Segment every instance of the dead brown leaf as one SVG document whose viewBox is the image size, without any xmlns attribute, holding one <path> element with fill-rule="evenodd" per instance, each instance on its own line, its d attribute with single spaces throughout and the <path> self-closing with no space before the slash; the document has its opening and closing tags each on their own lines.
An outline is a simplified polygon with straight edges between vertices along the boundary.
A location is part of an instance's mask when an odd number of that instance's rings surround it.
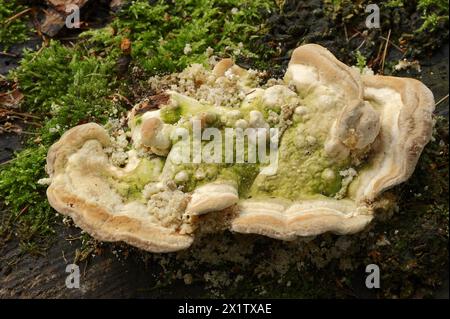
<svg viewBox="0 0 450 319">
<path fill-rule="evenodd" d="M 0 106 L 6 108 L 10 108 L 14 109 L 17 108 L 24 97 L 24 95 L 20 92 L 18 88 L 16 88 L 8 92 L 0 93 Z"/>
</svg>

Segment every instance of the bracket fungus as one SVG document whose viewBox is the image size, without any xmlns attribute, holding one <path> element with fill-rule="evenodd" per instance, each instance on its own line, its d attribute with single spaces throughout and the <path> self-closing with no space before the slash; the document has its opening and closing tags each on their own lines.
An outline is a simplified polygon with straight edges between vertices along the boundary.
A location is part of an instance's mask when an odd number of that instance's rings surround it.
<svg viewBox="0 0 450 319">
<path fill-rule="evenodd" d="M 318 45 L 308 44 L 295 49 L 284 78 L 264 85 L 252 80 L 252 72 L 236 66 L 231 59 L 222 60 L 213 68 L 197 67 L 192 89 L 178 90 L 175 85 L 150 98 L 154 103 L 152 108 L 134 107 L 128 115 L 127 133 L 131 140 L 125 165 L 117 166 L 111 160 L 111 133 L 98 124 L 90 123 L 77 126 L 69 130 L 49 149 L 46 168 L 51 181 L 47 193 L 50 204 L 60 213 L 71 216 L 75 223 L 96 238 L 105 241 L 123 241 L 142 249 L 154 252 L 169 252 L 188 248 L 202 229 L 201 219 L 206 217 L 221 224 L 214 229 L 228 229 L 235 232 L 259 234 L 283 240 L 292 240 L 299 236 L 310 236 L 328 232 L 346 235 L 360 231 L 372 220 L 386 190 L 403 182 L 411 176 L 422 150 L 432 136 L 434 100 L 431 90 L 415 79 L 382 76 L 364 75 L 340 62 L 326 49 Z M 216 128 L 221 142 L 228 129 L 259 129 L 278 128 L 282 133 L 276 136 L 278 146 L 276 150 L 277 169 L 269 172 L 265 161 L 249 162 L 250 138 L 241 150 L 247 155 L 245 162 L 229 161 L 221 151 L 222 163 L 204 161 L 202 157 L 188 161 L 180 161 L 183 147 L 194 151 L 196 138 L 179 139 L 176 134 L 181 128 L 191 134 L 195 129 L 195 119 L 199 120 L 201 129 Z M 217 99 L 212 93 L 227 96 L 227 91 L 239 95 L 239 105 L 227 105 L 227 98 Z M 209 143 L 213 133 L 197 143 L 210 151 Z"/>
</svg>

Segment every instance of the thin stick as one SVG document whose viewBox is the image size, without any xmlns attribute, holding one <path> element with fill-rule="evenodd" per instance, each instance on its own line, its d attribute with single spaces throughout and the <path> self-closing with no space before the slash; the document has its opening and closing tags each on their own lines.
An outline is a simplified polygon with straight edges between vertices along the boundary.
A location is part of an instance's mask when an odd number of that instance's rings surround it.
<svg viewBox="0 0 450 319">
<path fill-rule="evenodd" d="M 30 59 L 30 63 L 34 61 L 37 56 L 41 53 L 46 46 L 45 41 L 45 37 L 43 41 L 43 42 L 39 50 L 35 52 L 31 60 Z"/>
<path fill-rule="evenodd" d="M 447 94 L 447 95 L 440 99 L 435 105 L 435 107 L 436 107 L 447 99 L 449 98 L 449 94 Z"/>
<path fill-rule="evenodd" d="M 344 31 L 347 44 L 349 41 L 347 29 L 345 22 L 344 25 Z"/>
<path fill-rule="evenodd" d="M 389 29 L 388 35 L 386 41 L 386 43 L 383 54 L 382 63 L 381 74 L 384 74 L 384 69 L 385 61 L 387 53 L 387 51 L 390 41 L 391 29 Z"/>
<path fill-rule="evenodd" d="M 19 134 L 35 135 L 39 135 L 39 133 L 35 132 L 24 131 L 20 131 Z"/>
<path fill-rule="evenodd" d="M 360 36 L 364 37 L 364 35 L 360 32 L 359 31 L 354 29 L 353 31 L 354 31 L 353 35 L 349 38 L 349 41 L 356 37 L 356 36 Z"/>
<path fill-rule="evenodd" d="M 5 161 L 0 163 L 0 165 L 5 165 L 13 161 L 13 159 L 10 159 Z"/>
<path fill-rule="evenodd" d="M 1 51 L 0 50 L 0 55 L 4 56 L 11 57 L 15 58 L 19 56 L 18 55 L 14 54 Z"/>
<path fill-rule="evenodd" d="M 40 117 L 33 115 L 32 115 L 28 113 L 23 113 L 17 112 L 3 108 L 0 108 L 0 113 L 1 115 L 4 111 L 4 114 L 8 114 L 15 115 L 22 117 L 32 118 L 37 119 L 41 119 Z"/>
<path fill-rule="evenodd" d="M 24 207 L 16 216 L 13 221 L 14 223 L 29 207 L 29 205 L 28 205 Z"/>
<path fill-rule="evenodd" d="M 365 44 L 366 40 L 367 39 L 364 39 L 361 44 L 357 47 L 356 51 L 357 51 Z"/>
<path fill-rule="evenodd" d="M 391 41 L 388 42 L 395 48 L 402 53 L 403 53 L 405 52 L 406 51 L 395 44 Z M 385 37 L 381 36 L 379 38 L 386 41 L 387 39 Z"/>
<path fill-rule="evenodd" d="M 64 250 L 61 250 L 62 254 L 62 257 L 67 265 L 68 262 L 65 256 Z"/>
<path fill-rule="evenodd" d="M 5 24 L 8 24 L 14 20 L 21 17 L 21 16 L 26 14 L 32 10 L 31 8 L 28 8 L 12 16 L 5 20 Z"/>
</svg>

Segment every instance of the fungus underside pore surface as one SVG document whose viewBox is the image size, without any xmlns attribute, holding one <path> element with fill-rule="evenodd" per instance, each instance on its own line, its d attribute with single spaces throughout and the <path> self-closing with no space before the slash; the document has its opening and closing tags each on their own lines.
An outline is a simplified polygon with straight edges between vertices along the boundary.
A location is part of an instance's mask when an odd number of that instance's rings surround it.
<svg viewBox="0 0 450 319">
<path fill-rule="evenodd" d="M 47 150 L 69 127 L 88 122 L 106 123 L 110 118 L 117 118 L 134 104 L 151 94 L 146 80 L 152 75 L 179 71 L 192 63 L 206 63 L 208 46 L 221 56 L 234 56 L 240 65 L 268 71 L 268 77 L 283 75 L 292 49 L 303 42 L 315 42 L 331 49 L 337 57 L 348 64 L 363 68 L 366 64 L 376 71 L 395 75 L 394 66 L 402 56 L 394 46 L 389 47 L 390 54 L 384 58 L 379 53 L 391 29 L 390 41 L 404 49 L 407 59 L 425 59 L 448 39 L 448 3 L 440 0 L 388 1 L 381 3 L 381 29 L 364 33 L 365 7 L 371 1 L 361 1 L 357 6 L 347 1 L 245 1 L 234 0 L 186 2 L 187 5 L 138 0 L 124 5 L 105 28 L 86 31 L 72 44 L 51 39 L 41 50 L 25 52 L 18 68 L 5 75 L 7 83 L 17 83 L 24 96 L 19 111 L 38 115 L 40 126 L 25 125 L 24 148 L 9 161 L 0 165 L 0 197 L 2 202 L 0 220 L 0 246 L 16 241 L 24 253 L 46 253 L 52 246 L 56 233 L 62 226 L 61 218 L 49 206 L 45 196 L 45 187 L 36 183 L 45 176 L 44 166 Z M 365 265 L 376 262 L 382 270 L 383 289 L 372 293 L 379 297 L 430 297 L 443 280 L 443 270 L 448 267 L 448 118 L 438 118 L 432 141 L 425 149 L 412 178 L 389 194 L 398 198 L 398 210 L 391 216 L 381 215 L 368 229 L 357 235 L 341 237 L 327 234 L 315 238 L 288 243 L 252 236 L 225 234 L 218 238 L 199 239 L 188 251 L 163 256 L 139 251 L 121 244 L 100 244 L 85 234 L 80 235 L 80 248 L 75 258 L 78 262 L 91 257 L 92 251 L 121 250 L 120 259 L 131 259 L 164 271 L 153 275 L 146 288 L 164 295 L 178 280 L 208 287 L 203 296 L 251 297 L 258 296 L 287 297 L 352 297 L 360 294 L 353 283 L 355 274 L 364 274 Z M 5 53 L 14 44 L 24 41 L 34 32 L 26 16 L 10 21 L 6 19 L 27 8 L 17 5 L 19 1 L 0 1 L 0 48 Z M 125 39 L 130 39 L 132 47 L 131 56 L 120 48 Z M 401 75 L 420 77 L 420 73 L 410 72 Z M 0 259 L 0 263 L 10 264 L 11 260 Z"/>
</svg>

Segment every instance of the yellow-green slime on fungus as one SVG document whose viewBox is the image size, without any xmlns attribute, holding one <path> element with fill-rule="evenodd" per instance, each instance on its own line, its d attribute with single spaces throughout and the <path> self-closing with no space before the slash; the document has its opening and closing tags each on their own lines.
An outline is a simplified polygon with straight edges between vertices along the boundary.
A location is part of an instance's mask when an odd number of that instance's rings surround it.
<svg viewBox="0 0 450 319">
<path fill-rule="evenodd" d="M 137 200 L 143 200 L 142 191 L 147 184 L 151 182 L 157 181 L 163 165 L 163 161 L 161 159 L 157 158 L 150 160 L 146 158 L 142 158 L 136 168 L 120 177 L 114 176 L 108 176 L 111 186 L 123 197 L 128 201 Z"/>
</svg>

